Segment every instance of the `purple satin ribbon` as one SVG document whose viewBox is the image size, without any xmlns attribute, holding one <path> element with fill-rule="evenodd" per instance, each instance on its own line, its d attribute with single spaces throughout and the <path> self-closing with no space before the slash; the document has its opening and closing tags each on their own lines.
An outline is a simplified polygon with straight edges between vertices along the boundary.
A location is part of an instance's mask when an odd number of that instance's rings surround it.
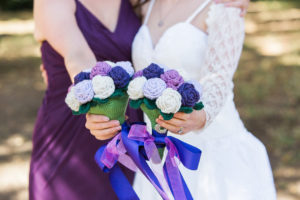
<svg viewBox="0 0 300 200">
<path fill-rule="evenodd" d="M 137 168 L 135 164 L 131 158 L 127 155 L 126 154 L 126 150 L 123 143 L 121 139 L 121 135 L 120 133 L 117 135 L 109 142 L 104 150 L 102 155 L 100 159 L 101 159 L 101 161 L 107 168 L 111 169 L 116 163 L 118 161 L 123 165 L 129 169 L 135 172 L 137 171 Z"/>
<path fill-rule="evenodd" d="M 106 172 L 113 171 L 111 180 L 113 187 L 119 198 L 126 195 L 134 199 L 138 198 L 130 186 L 129 182 L 126 182 L 125 178 L 120 171 L 116 164 L 118 161 L 125 166 L 133 171 L 140 170 L 156 189 L 164 200 L 170 200 L 166 192 L 166 191 L 171 192 L 176 200 L 189 200 L 193 199 L 183 178 L 179 170 L 178 166 L 181 162 L 187 169 L 196 170 L 198 166 L 201 154 L 200 150 L 190 145 L 170 136 L 158 137 L 154 137 L 148 133 L 145 125 L 135 124 L 129 128 L 125 123 L 122 127 L 122 131 L 117 135 L 105 146 L 100 148 L 95 155 L 96 160 L 101 169 Z M 168 151 L 165 163 L 163 169 L 163 176 L 162 176 L 149 167 L 141 150 L 145 149 L 146 156 L 149 160 L 155 163 L 160 163 L 161 161 L 156 145 L 165 145 Z M 128 194 L 122 190 L 122 184 L 129 191 Z M 122 180 L 122 183 L 118 181 L 118 172 Z M 165 190 L 166 187 L 169 190 Z"/>
<path fill-rule="evenodd" d="M 157 148 L 154 141 L 155 141 L 155 139 L 148 131 L 147 133 L 147 128 L 145 125 L 137 124 L 133 124 L 130 129 L 128 136 L 130 139 L 139 141 L 144 142 L 144 146 L 146 154 L 149 160 L 150 160 L 154 163 L 160 163 L 161 161 Z"/>
<path fill-rule="evenodd" d="M 171 140 L 167 137 L 165 137 L 165 141 L 168 151 L 168 152 L 165 163 L 166 169 L 165 173 L 166 173 L 164 178 L 169 177 L 171 187 L 175 200 L 185 200 L 187 199 L 185 194 L 183 186 L 180 172 L 178 166 L 180 163 L 180 159 L 178 151 L 176 147 Z"/>
</svg>

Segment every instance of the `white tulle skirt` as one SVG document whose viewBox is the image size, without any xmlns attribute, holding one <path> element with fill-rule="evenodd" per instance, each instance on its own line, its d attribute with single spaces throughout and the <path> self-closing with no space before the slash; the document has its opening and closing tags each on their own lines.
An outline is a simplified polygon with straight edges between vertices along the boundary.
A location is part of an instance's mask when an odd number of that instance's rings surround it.
<svg viewBox="0 0 300 200">
<path fill-rule="evenodd" d="M 265 147 L 259 140 L 246 130 L 235 107 L 232 95 L 222 110 L 210 126 L 201 132 L 193 132 L 180 136 L 170 133 L 169 134 L 197 147 L 202 150 L 202 155 L 200 161 L 199 167 L 197 171 L 192 171 L 188 170 L 181 165 L 179 166 L 182 174 L 191 192 L 194 199 L 199 200 L 276 200 L 276 193 L 272 173 L 267 153 Z M 141 200 L 155 200 L 161 198 L 154 188 L 149 182 L 141 173 L 137 173 L 134 182 L 134 188 Z"/>
</svg>

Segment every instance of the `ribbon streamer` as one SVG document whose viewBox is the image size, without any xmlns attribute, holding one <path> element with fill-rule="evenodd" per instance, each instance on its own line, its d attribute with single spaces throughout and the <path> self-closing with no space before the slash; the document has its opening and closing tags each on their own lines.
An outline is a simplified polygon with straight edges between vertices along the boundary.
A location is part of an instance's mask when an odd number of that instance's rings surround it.
<svg viewBox="0 0 300 200">
<path fill-rule="evenodd" d="M 168 153 L 163 168 L 163 172 L 173 196 L 174 196 L 175 200 L 189 200 L 193 199 L 191 194 L 179 170 L 178 165 L 180 162 L 187 168 L 191 170 L 196 170 L 200 161 L 201 153 L 199 149 L 181 141 L 173 137 L 160 134 L 153 130 L 152 137 L 147 131 L 145 125 L 137 124 L 132 125 L 131 129 L 125 122 L 122 126 L 122 131 L 106 145 L 100 148 L 95 155 L 95 159 L 101 169 L 105 172 L 110 173 L 110 180 L 113 188 L 119 199 L 124 200 L 134 200 L 139 199 L 126 177 L 116 162 L 118 161 L 130 169 L 134 171 L 138 168 L 157 190 L 163 199 L 168 200 L 169 198 L 164 188 L 166 188 L 158 178 L 157 174 L 150 168 L 146 161 L 151 159 L 154 163 L 161 162 L 158 154 L 157 147 L 167 147 Z"/>
</svg>

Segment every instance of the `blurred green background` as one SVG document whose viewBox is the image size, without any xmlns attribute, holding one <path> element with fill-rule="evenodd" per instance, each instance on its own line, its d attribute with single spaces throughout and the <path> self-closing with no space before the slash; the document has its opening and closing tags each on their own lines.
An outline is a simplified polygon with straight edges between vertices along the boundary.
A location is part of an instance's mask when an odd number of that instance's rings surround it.
<svg viewBox="0 0 300 200">
<path fill-rule="evenodd" d="M 238 109 L 246 127 L 266 145 L 270 158 L 275 178 L 279 200 L 300 200 L 300 78 L 300 0 L 293 1 L 252 1 L 246 19 L 246 38 L 243 52 L 238 70 L 235 76 L 235 99 Z M 32 18 L 32 0 L 0 0 L 0 106 L 1 110 L 0 119 L 0 200 L 27 200 L 28 174 L 31 149 L 31 137 L 37 110 L 41 102 L 45 88 L 39 71 L 40 59 L 39 44 L 35 41 L 33 36 L 34 24 Z"/>
</svg>

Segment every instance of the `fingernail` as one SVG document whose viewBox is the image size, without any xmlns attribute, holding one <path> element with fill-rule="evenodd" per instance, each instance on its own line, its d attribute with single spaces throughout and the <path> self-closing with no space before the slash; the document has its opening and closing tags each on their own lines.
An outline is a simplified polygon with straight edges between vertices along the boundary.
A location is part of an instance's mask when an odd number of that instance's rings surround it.
<svg viewBox="0 0 300 200">
<path fill-rule="evenodd" d="M 119 121 L 115 121 L 114 124 L 116 125 L 120 125 Z"/>
<path fill-rule="evenodd" d="M 109 118 L 107 117 L 104 118 L 105 121 L 109 121 Z"/>
<path fill-rule="evenodd" d="M 122 129 L 120 125 L 119 127 L 118 125 L 117 130 L 121 130 Z"/>
</svg>

